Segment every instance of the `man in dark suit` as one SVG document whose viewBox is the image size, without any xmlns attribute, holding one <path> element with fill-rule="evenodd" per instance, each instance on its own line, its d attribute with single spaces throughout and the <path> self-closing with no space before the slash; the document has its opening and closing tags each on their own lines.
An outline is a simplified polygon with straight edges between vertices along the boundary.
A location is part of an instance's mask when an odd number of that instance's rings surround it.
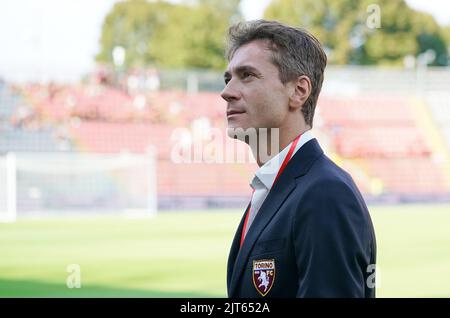
<svg viewBox="0 0 450 318">
<path fill-rule="evenodd" d="M 253 190 L 252 198 L 242 218 L 234 238 L 228 260 L 227 284 L 229 297 L 375 297 L 375 267 L 376 247 L 374 231 L 368 210 L 362 196 L 349 174 L 336 165 L 325 155 L 311 131 L 315 107 L 321 88 L 326 61 L 326 56 L 318 40 L 306 31 L 271 21 L 258 20 L 234 25 L 229 29 L 229 45 L 227 53 L 229 64 L 224 76 L 226 85 L 221 95 L 227 102 L 228 135 L 248 143 L 259 166 L 251 183 Z M 253 142 L 241 132 L 253 131 L 259 141 Z M 261 139 L 264 131 L 271 141 Z M 279 144 L 274 148 L 273 140 Z"/>
</svg>

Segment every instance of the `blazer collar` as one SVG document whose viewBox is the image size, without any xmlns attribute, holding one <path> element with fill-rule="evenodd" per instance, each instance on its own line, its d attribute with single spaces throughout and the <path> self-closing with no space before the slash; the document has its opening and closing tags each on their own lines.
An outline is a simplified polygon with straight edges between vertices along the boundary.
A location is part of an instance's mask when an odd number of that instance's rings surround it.
<svg viewBox="0 0 450 318">
<path fill-rule="evenodd" d="M 248 232 L 241 248 L 239 248 L 244 218 L 243 216 L 233 241 L 228 261 L 228 273 L 227 277 L 228 285 L 228 293 L 229 297 L 236 297 L 235 293 L 241 276 L 254 245 L 264 229 L 277 212 L 285 200 L 294 189 L 296 185 L 295 179 L 306 174 L 312 165 L 323 152 L 315 138 L 314 138 L 301 147 L 289 162 L 285 169 L 271 189 L 253 222 Z"/>
<path fill-rule="evenodd" d="M 286 157 L 293 142 L 292 141 L 283 149 L 277 155 L 272 158 L 261 167 L 255 172 L 255 177 L 259 179 L 263 183 L 266 188 L 270 190 L 273 184 L 277 174 L 283 162 Z M 294 151 L 293 156 L 297 153 L 300 148 L 306 144 L 306 143 L 314 138 L 313 134 L 310 130 L 306 130 L 301 136 Z"/>
</svg>

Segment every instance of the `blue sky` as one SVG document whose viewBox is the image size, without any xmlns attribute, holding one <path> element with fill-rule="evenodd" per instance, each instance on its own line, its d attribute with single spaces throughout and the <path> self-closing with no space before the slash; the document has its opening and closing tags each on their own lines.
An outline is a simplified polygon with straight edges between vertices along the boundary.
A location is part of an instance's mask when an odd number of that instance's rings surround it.
<svg viewBox="0 0 450 318">
<path fill-rule="evenodd" d="M 21 81 L 26 80 L 41 80 L 45 81 L 51 79 L 67 81 L 76 81 L 80 76 L 93 68 L 93 56 L 98 52 L 98 43 L 103 19 L 116 0 L 1 0 L 0 9 L 0 76 L 13 80 Z M 450 24 L 450 2 L 439 0 L 406 0 L 412 7 L 429 12 L 442 24 Z M 261 17 L 265 8 L 271 0 L 242 0 L 241 7 L 246 19 L 255 19 Z"/>
</svg>

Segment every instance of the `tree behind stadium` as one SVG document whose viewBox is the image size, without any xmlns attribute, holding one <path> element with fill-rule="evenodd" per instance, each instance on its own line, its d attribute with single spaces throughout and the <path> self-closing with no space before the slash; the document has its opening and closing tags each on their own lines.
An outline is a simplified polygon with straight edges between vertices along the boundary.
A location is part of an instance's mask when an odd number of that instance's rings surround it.
<svg viewBox="0 0 450 318">
<path fill-rule="evenodd" d="M 435 52 L 435 58 L 431 65 L 447 65 L 448 61 L 447 47 L 450 43 L 445 40 L 447 31 L 436 23 L 432 16 L 412 9 L 402 0 L 379 0 L 375 2 L 370 0 L 273 0 L 265 12 L 264 18 L 278 20 L 293 25 L 304 27 L 316 35 L 326 48 L 331 64 L 376 64 L 401 65 L 405 56 L 411 55 L 416 57 L 420 54 L 430 49 Z M 367 21 L 372 13 L 370 5 L 376 3 L 380 11 L 380 28 L 371 28 L 367 26 Z"/>
<path fill-rule="evenodd" d="M 150 2 L 143 0 L 132 0 L 116 3 L 104 21 L 100 43 L 101 49 L 95 60 L 113 64 L 112 50 L 117 46 L 124 47 L 126 54 L 124 67 L 141 67 L 151 65 L 179 68 L 188 67 L 222 69 L 225 65 L 223 54 L 224 50 L 224 37 L 229 24 L 241 18 L 238 11 L 239 0 L 203 0 L 191 1 L 187 4 L 174 4 L 162 1 Z"/>
</svg>

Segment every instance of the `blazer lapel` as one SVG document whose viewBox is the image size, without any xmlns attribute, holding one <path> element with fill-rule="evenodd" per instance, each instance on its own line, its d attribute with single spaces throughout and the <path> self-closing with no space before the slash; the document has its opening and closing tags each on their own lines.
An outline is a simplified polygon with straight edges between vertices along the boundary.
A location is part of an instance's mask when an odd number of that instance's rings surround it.
<svg viewBox="0 0 450 318">
<path fill-rule="evenodd" d="M 240 242 L 246 215 L 246 213 L 245 213 L 244 213 L 242 217 L 239 225 L 237 229 L 231 246 L 227 264 L 227 283 L 228 293 L 230 296 L 230 286 L 232 274 L 234 270 L 237 256 L 240 250 Z M 248 209 L 250 205 L 250 202 L 245 210 L 245 212 L 247 212 Z"/>
<path fill-rule="evenodd" d="M 245 216 L 242 219 L 234 238 L 228 262 L 228 270 L 227 277 L 229 297 L 236 297 L 235 293 L 238 283 L 254 245 L 262 232 L 279 209 L 283 203 L 296 186 L 296 177 L 306 174 L 312 164 L 323 152 L 318 144 L 316 139 L 312 139 L 300 148 L 291 160 L 284 171 L 280 176 L 278 180 L 273 186 L 261 207 L 248 231 L 242 247 L 239 248 L 241 235 Z"/>
</svg>

